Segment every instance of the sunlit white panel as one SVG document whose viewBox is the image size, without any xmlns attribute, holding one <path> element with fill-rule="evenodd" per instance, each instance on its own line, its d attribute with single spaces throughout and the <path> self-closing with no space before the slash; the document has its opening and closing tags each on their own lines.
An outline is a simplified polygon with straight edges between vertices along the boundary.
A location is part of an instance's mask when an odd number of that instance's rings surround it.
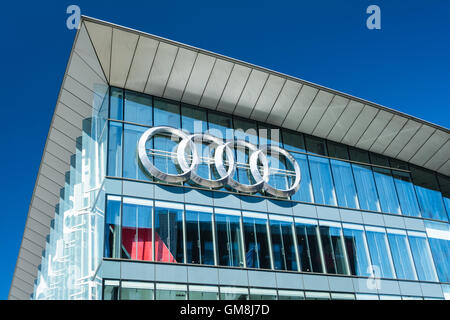
<svg viewBox="0 0 450 320">
<path fill-rule="evenodd" d="M 335 95 L 332 100 L 322 117 L 316 126 L 312 134 L 321 137 L 326 138 L 339 117 L 342 113 L 350 100 L 337 95 Z"/>
<path fill-rule="evenodd" d="M 227 61 L 217 59 L 214 65 L 213 69 L 209 78 L 207 82 L 206 87 L 200 101 L 199 105 L 206 108 L 215 109 L 217 105 L 233 69 L 234 64 Z"/>
<path fill-rule="evenodd" d="M 233 112 L 240 96 L 249 77 L 251 70 L 250 68 L 241 65 L 235 64 L 230 76 L 225 87 L 219 102 L 217 106 L 217 110 L 229 113 Z"/>
<path fill-rule="evenodd" d="M 289 129 L 296 130 L 306 112 L 313 101 L 318 91 L 319 90 L 307 85 L 303 85 L 297 97 L 287 115 L 282 125 L 284 127 Z"/>
<path fill-rule="evenodd" d="M 78 53 L 74 52 L 71 58 L 70 65 L 67 74 L 69 75 L 80 83 L 89 88 L 104 88 L 103 92 L 106 91 L 107 83 L 84 62 L 81 58 Z"/>
<path fill-rule="evenodd" d="M 47 145 L 46 150 L 57 158 L 64 162 L 68 163 L 72 154 L 72 153 L 62 147 L 52 140 L 51 139 L 47 139 Z"/>
<path fill-rule="evenodd" d="M 60 187 L 57 183 L 46 177 L 40 174 L 37 180 L 37 185 L 42 186 L 42 187 L 50 192 L 59 196 L 60 192 Z"/>
<path fill-rule="evenodd" d="M 436 130 L 429 138 L 426 142 L 415 154 L 410 161 L 415 164 L 422 166 L 435 154 L 439 151 L 448 140 L 450 135 L 444 132 Z M 450 157 L 450 153 L 448 153 L 447 156 Z"/>
<path fill-rule="evenodd" d="M 64 88 L 68 91 L 73 93 L 78 97 L 84 102 L 89 105 L 93 106 L 94 100 L 99 99 L 99 101 L 103 101 L 103 95 L 102 97 L 101 92 L 95 92 L 91 89 L 89 89 L 75 80 L 69 76 L 68 75 L 65 79 L 64 84 Z"/>
<path fill-rule="evenodd" d="M 365 149 L 365 150 L 369 149 L 392 118 L 393 117 L 392 113 L 387 112 L 383 110 L 380 110 L 370 124 L 359 140 L 356 145 L 359 148 Z"/>
<path fill-rule="evenodd" d="M 92 114 L 92 107 L 73 94 L 73 93 L 63 89 L 61 92 L 60 98 L 60 102 L 61 102 L 69 107 L 77 113 L 84 118 L 90 117 Z"/>
<path fill-rule="evenodd" d="M 358 141 L 376 115 L 379 110 L 375 108 L 367 105 L 365 105 L 363 109 L 351 126 L 347 133 L 344 137 L 341 142 L 349 145 L 354 146 Z"/>
<path fill-rule="evenodd" d="M 72 137 L 74 138 L 68 136 L 62 132 L 54 128 L 51 128 L 49 134 L 49 138 L 51 139 L 67 150 L 73 152 L 73 154 L 76 150 L 76 140 L 75 142 L 76 137 Z"/>
<path fill-rule="evenodd" d="M 79 136 L 80 136 L 81 132 L 81 128 L 75 126 L 71 123 L 63 119 L 57 115 L 55 115 L 53 119 L 53 127 L 57 129 L 62 132 L 68 136 L 73 138 L 74 139 Z"/>
<path fill-rule="evenodd" d="M 391 141 L 392 141 L 404 125 L 406 123 L 407 119 L 398 115 L 394 115 L 389 122 L 382 132 L 378 136 L 375 141 L 371 146 L 370 151 L 382 154 Z"/>
<path fill-rule="evenodd" d="M 448 140 L 425 164 L 426 167 L 436 171 L 437 170 L 448 160 L 450 159 L 450 140 Z"/>
<path fill-rule="evenodd" d="M 251 114 L 250 118 L 260 121 L 265 122 L 268 117 L 281 90 L 286 80 L 278 76 L 270 75 L 267 80 L 254 108 Z"/>
<path fill-rule="evenodd" d="M 310 134 L 311 134 L 323 115 L 325 111 L 328 107 L 332 100 L 334 95 L 326 91 L 320 90 L 310 107 L 307 111 L 300 124 L 296 130 Z"/>
<path fill-rule="evenodd" d="M 136 47 L 139 36 L 137 34 L 123 31 L 119 29 L 113 29 L 112 51 L 111 56 L 111 65 L 110 84 L 113 86 L 124 87 L 131 63 Z"/>
<path fill-rule="evenodd" d="M 45 189 L 41 186 L 37 185 L 35 191 L 35 195 L 49 203 L 58 203 L 59 199 L 59 193 L 57 194 L 52 193 Z"/>
<path fill-rule="evenodd" d="M 180 48 L 177 55 L 171 72 L 164 92 L 163 97 L 177 101 L 181 100 L 182 96 L 188 80 L 197 55 L 197 53 L 193 51 L 184 48 Z"/>
<path fill-rule="evenodd" d="M 125 88 L 140 92 L 143 92 L 151 69 L 159 42 L 153 39 L 142 36 L 140 36 L 137 45 L 132 63 L 130 68 L 128 77 L 125 86 Z"/>
<path fill-rule="evenodd" d="M 76 112 L 69 107 L 62 103 L 58 103 L 56 109 L 56 114 L 66 121 L 69 122 L 75 126 L 75 127 L 82 128 L 82 124 L 83 118 L 80 114 Z"/>
<path fill-rule="evenodd" d="M 265 120 L 269 123 L 274 125 L 281 126 L 285 118 L 300 90 L 302 86 L 302 84 L 287 79 L 267 119 Z"/>
<path fill-rule="evenodd" d="M 336 122 L 331 129 L 328 135 L 328 139 L 339 142 L 341 141 L 352 125 L 355 120 L 363 109 L 365 107 L 362 103 L 352 100 L 350 100 L 348 104 Z"/>
<path fill-rule="evenodd" d="M 64 172 L 68 170 L 69 166 L 68 162 L 63 161 L 57 157 L 53 155 L 47 150 L 44 153 L 42 163 L 47 165 L 51 167 L 60 172 Z"/>
<path fill-rule="evenodd" d="M 112 31 L 112 27 L 106 26 L 101 24 L 84 21 L 91 40 L 105 74 L 109 82 L 110 68 L 111 51 Z"/>
<path fill-rule="evenodd" d="M 80 56 L 92 69 L 95 72 L 105 81 L 106 81 L 105 75 L 99 62 L 97 56 L 93 47 L 85 26 L 83 23 L 79 32 L 75 47 L 74 46 L 74 51 L 78 53 Z"/>
<path fill-rule="evenodd" d="M 387 156 L 393 157 L 395 158 L 398 154 L 410 140 L 421 126 L 421 124 L 417 122 L 412 120 L 408 120 L 404 126 L 392 141 L 387 147 L 383 153 Z"/>
<path fill-rule="evenodd" d="M 418 150 L 427 140 L 435 131 L 436 129 L 426 125 L 422 125 L 421 127 L 411 139 L 400 152 L 397 157 L 402 160 L 406 161 L 410 161 L 411 158 L 415 155 Z"/>
<path fill-rule="evenodd" d="M 268 74 L 257 70 L 256 69 L 252 69 L 251 73 L 235 108 L 234 113 L 239 116 L 246 117 L 250 116 L 254 107 L 258 100 L 268 77 Z"/>
<path fill-rule="evenodd" d="M 157 96 L 162 96 L 171 70 L 177 54 L 178 48 L 176 46 L 161 42 L 157 50 L 156 54 L 150 73 L 147 83 L 144 90 L 145 93 Z"/>
<path fill-rule="evenodd" d="M 206 87 L 207 82 L 210 75 L 216 59 L 210 56 L 203 54 L 199 53 L 196 60 L 181 100 L 186 103 L 194 105 L 198 105 L 202 95 Z"/>
</svg>

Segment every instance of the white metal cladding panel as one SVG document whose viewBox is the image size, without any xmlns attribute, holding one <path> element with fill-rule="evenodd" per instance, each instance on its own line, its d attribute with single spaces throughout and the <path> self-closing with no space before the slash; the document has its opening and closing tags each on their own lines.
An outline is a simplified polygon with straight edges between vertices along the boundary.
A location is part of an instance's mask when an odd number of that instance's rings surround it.
<svg viewBox="0 0 450 320">
<path fill-rule="evenodd" d="M 318 123 L 331 102 L 333 98 L 333 94 L 320 90 L 316 97 L 304 116 L 300 124 L 296 130 L 310 134 L 311 134 Z"/>
<path fill-rule="evenodd" d="M 295 100 L 300 91 L 302 84 L 290 80 L 286 80 L 286 81 L 270 113 L 267 117 L 266 122 L 270 123 L 274 125 L 281 126 L 287 114 Z"/>
<path fill-rule="evenodd" d="M 54 120 L 54 128 L 61 132 L 63 132 L 69 137 L 71 137 L 76 138 L 80 133 L 81 128 L 75 126 L 71 123 L 57 115 L 55 115 Z"/>
<path fill-rule="evenodd" d="M 356 145 L 356 147 L 368 150 L 373 144 L 378 136 L 379 136 L 391 119 L 393 115 L 383 110 L 380 110 L 360 138 Z"/>
<path fill-rule="evenodd" d="M 351 146 L 355 146 L 355 145 L 366 130 L 372 121 L 375 117 L 379 110 L 371 106 L 365 105 L 363 109 L 351 126 L 344 137 L 341 142 L 347 144 Z"/>
<path fill-rule="evenodd" d="M 313 101 L 318 91 L 317 89 L 307 85 L 303 85 L 297 97 L 283 122 L 282 126 L 289 129 L 296 130 L 302 119 L 307 110 Z"/>
<path fill-rule="evenodd" d="M 161 42 L 158 47 L 156 54 L 150 73 L 144 92 L 150 94 L 158 96 L 162 96 L 166 85 L 174 62 L 178 51 L 178 47 L 176 46 Z"/>
<path fill-rule="evenodd" d="M 323 138 L 327 137 L 330 132 L 349 102 L 350 100 L 337 95 L 335 95 L 332 100 L 330 104 L 322 116 L 321 120 L 317 124 L 312 134 Z"/>
<path fill-rule="evenodd" d="M 191 73 L 182 98 L 181 100 L 186 103 L 194 105 L 198 105 L 205 89 L 209 78 L 215 63 L 216 59 L 210 56 L 203 54 L 199 53 L 196 60 Z"/>
<path fill-rule="evenodd" d="M 200 106 L 208 108 L 215 109 L 221 97 L 223 91 L 225 87 L 233 69 L 234 64 L 227 61 L 216 59 L 215 63 L 210 76 L 208 80 L 199 104 Z"/>
<path fill-rule="evenodd" d="M 419 129 L 421 126 L 421 124 L 417 122 L 409 119 L 406 123 L 396 136 L 384 151 L 384 154 L 396 158 L 399 153 L 411 139 Z"/>
<path fill-rule="evenodd" d="M 178 101 L 181 100 L 185 88 L 195 61 L 197 57 L 197 53 L 183 48 L 180 48 L 177 55 L 172 69 L 165 89 L 163 95 L 164 98 L 166 98 Z"/>
<path fill-rule="evenodd" d="M 127 32 L 117 29 L 113 29 L 112 40 L 111 63 L 110 76 L 109 83 L 114 86 L 123 87 L 125 86 L 126 80 L 136 47 L 138 39 L 138 35 L 133 33 Z"/>
<path fill-rule="evenodd" d="M 70 76 L 89 88 L 95 88 L 96 85 L 103 83 L 107 86 L 107 84 L 103 78 L 92 70 L 80 57 L 77 53 L 73 53 L 69 67 L 67 72 Z"/>
<path fill-rule="evenodd" d="M 84 86 L 79 82 L 73 78 L 69 76 L 67 76 L 65 80 L 65 84 L 64 86 L 67 91 L 73 93 L 80 99 L 85 103 L 90 104 L 96 99 L 102 100 L 102 95 Z"/>
<path fill-rule="evenodd" d="M 431 169 L 436 171 L 437 170 L 449 159 L 450 151 L 450 140 L 449 140 L 425 163 L 426 166 Z"/>
<path fill-rule="evenodd" d="M 249 117 L 253 110 L 260 96 L 268 78 L 268 74 L 254 69 L 252 69 L 244 88 L 235 107 L 232 112 L 243 117 Z"/>
<path fill-rule="evenodd" d="M 407 119 L 401 117 L 396 115 L 394 115 L 384 129 L 378 136 L 375 141 L 370 148 L 370 152 L 371 151 L 382 154 L 389 144 L 390 144 L 400 131 L 407 121 Z"/>
<path fill-rule="evenodd" d="M 101 65 L 104 71 L 107 80 L 109 81 L 111 52 L 112 34 L 112 27 L 103 25 L 102 24 L 94 23 L 88 21 L 84 21 L 91 40 Z"/>
<path fill-rule="evenodd" d="M 233 112 L 240 96 L 251 73 L 251 69 L 247 67 L 241 65 L 235 64 L 226 84 L 216 109 L 217 110 L 229 113 Z"/>
<path fill-rule="evenodd" d="M 273 75 L 269 75 L 262 91 L 254 108 L 251 113 L 250 118 L 260 121 L 265 122 L 270 112 L 273 107 L 275 102 L 279 95 L 283 86 L 286 81 L 285 79 Z"/>
<path fill-rule="evenodd" d="M 434 133 L 435 129 L 426 125 L 422 125 L 420 128 L 411 139 L 400 152 L 397 156 L 400 160 L 408 161 L 412 158 L 420 147 L 427 141 L 430 136 Z"/>
<path fill-rule="evenodd" d="M 436 130 L 422 146 L 416 151 L 415 155 L 411 158 L 411 162 L 422 166 L 435 154 L 439 151 L 448 140 L 450 135 Z M 448 155 L 450 158 L 450 153 Z"/>
<path fill-rule="evenodd" d="M 159 43 L 158 41 L 145 37 L 140 36 L 137 45 L 126 82 L 125 88 L 139 92 L 143 92 L 152 66 Z"/>
<path fill-rule="evenodd" d="M 345 108 L 341 115 L 333 126 L 329 134 L 328 135 L 328 139 L 339 142 L 341 141 L 359 115 L 362 111 L 364 107 L 362 103 L 350 100 L 348 104 Z"/>
</svg>

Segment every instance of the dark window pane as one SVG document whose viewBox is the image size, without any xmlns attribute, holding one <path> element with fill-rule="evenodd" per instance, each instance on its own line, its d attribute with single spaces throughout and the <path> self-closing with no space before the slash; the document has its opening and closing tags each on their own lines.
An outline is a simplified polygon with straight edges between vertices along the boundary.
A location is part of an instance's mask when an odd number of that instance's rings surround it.
<svg viewBox="0 0 450 320">
<path fill-rule="evenodd" d="M 246 257 L 247 267 L 254 268 L 271 269 L 270 255 L 270 251 L 268 239 L 267 228 L 267 219 L 261 215 L 261 218 L 257 217 L 249 217 L 244 216 L 243 222 L 244 230 L 244 240 L 246 252 L 245 257 Z"/>
<path fill-rule="evenodd" d="M 339 144 L 334 142 L 329 141 L 327 142 L 328 150 L 328 155 L 331 157 L 340 159 L 344 159 L 348 160 L 349 159 L 348 150 L 346 145 Z"/>
<path fill-rule="evenodd" d="M 151 126 L 153 122 L 152 97 L 147 95 L 142 94 L 129 91 L 125 91 L 125 121 L 131 122 L 144 125 Z"/>
<path fill-rule="evenodd" d="M 155 261 L 159 261 L 177 263 L 184 263 L 183 240 L 183 210 L 182 205 L 170 203 L 160 202 L 156 201 L 155 206 Z"/>
<path fill-rule="evenodd" d="M 295 249 L 293 230 L 293 223 L 292 218 L 289 218 L 290 221 L 283 220 L 279 220 L 274 216 L 270 216 L 270 228 L 271 232 L 272 248 L 274 263 L 274 268 L 278 270 L 291 270 L 296 271 L 298 270 Z"/>
<path fill-rule="evenodd" d="M 103 291 L 103 300 L 118 300 L 119 298 L 119 281 L 104 280 Z"/>
<path fill-rule="evenodd" d="M 248 120 L 238 119 L 234 119 L 233 123 L 234 125 L 234 133 L 235 139 L 239 140 L 243 140 L 258 146 L 258 135 L 257 126 L 256 122 Z"/>
<path fill-rule="evenodd" d="M 282 130 L 282 136 L 283 144 L 285 149 L 291 151 L 306 152 L 303 135 L 300 133 L 294 133 L 290 131 Z"/>
<path fill-rule="evenodd" d="M 106 212 L 105 235 L 105 241 L 104 256 L 108 258 L 120 258 L 120 226 L 121 204 L 121 198 L 116 196 L 108 196 L 106 204 Z"/>
<path fill-rule="evenodd" d="M 242 242 L 241 236 L 240 215 L 217 214 L 216 212 L 215 219 L 218 254 L 218 261 L 219 265 L 227 266 L 244 267 Z"/>
<path fill-rule="evenodd" d="M 186 211 L 186 219 L 185 223 L 186 231 L 186 251 L 187 257 L 186 259 L 187 263 L 198 264 L 214 265 L 214 246 L 212 232 L 212 212 L 204 212 L 191 209 L 187 206 Z"/>
<path fill-rule="evenodd" d="M 317 225 L 313 224 L 305 224 L 297 222 L 296 221 L 295 226 L 299 258 L 301 266 L 301 271 L 306 272 L 315 272 L 322 273 L 323 271 L 320 246 L 318 238 L 318 229 Z"/>
<path fill-rule="evenodd" d="M 370 157 L 371 163 L 377 165 L 382 166 L 389 167 L 390 163 L 388 158 L 378 154 L 370 153 Z"/>
<path fill-rule="evenodd" d="M 336 274 L 349 274 L 342 235 L 342 231 L 340 227 L 337 227 L 325 225 L 321 225 L 319 228 L 321 236 L 321 240 L 323 251 L 325 264 L 327 273 Z"/>
<path fill-rule="evenodd" d="M 346 251 L 348 256 L 350 271 L 352 275 L 364 276 L 369 277 L 371 274 L 369 269 L 370 263 L 368 248 L 366 241 L 364 230 L 362 226 L 352 225 L 348 225 L 344 224 L 343 234 L 346 247 Z"/>
<path fill-rule="evenodd" d="M 440 175 L 438 175 L 438 179 L 445 207 L 446 207 L 447 215 L 449 218 L 450 216 L 450 178 Z"/>
<path fill-rule="evenodd" d="M 353 161 L 355 161 L 369 164 L 370 162 L 369 157 L 369 153 L 366 151 L 350 147 L 349 148 L 350 159 Z"/>
<path fill-rule="evenodd" d="M 212 135 L 225 140 L 232 139 L 234 135 L 232 130 L 233 124 L 232 117 L 230 116 L 213 112 L 208 112 L 208 132 Z"/>
<path fill-rule="evenodd" d="M 326 141 L 323 139 L 310 136 L 305 136 L 305 140 L 307 152 L 309 153 L 321 155 L 326 156 L 328 155 L 326 145 Z"/>
</svg>

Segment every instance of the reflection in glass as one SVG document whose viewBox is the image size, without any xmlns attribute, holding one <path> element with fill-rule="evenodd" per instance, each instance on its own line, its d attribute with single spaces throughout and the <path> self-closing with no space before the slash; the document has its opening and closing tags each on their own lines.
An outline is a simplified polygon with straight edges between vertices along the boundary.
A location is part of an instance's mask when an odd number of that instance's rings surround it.
<svg viewBox="0 0 450 320">
<path fill-rule="evenodd" d="M 168 100 L 155 98 L 154 101 L 154 126 L 168 126 L 176 128 L 179 128 L 181 123 L 180 114 L 180 107 L 178 103 L 175 103 Z"/>
<path fill-rule="evenodd" d="M 105 280 L 103 286 L 103 300 L 118 300 L 119 298 L 119 281 L 111 280 Z"/>
<path fill-rule="evenodd" d="M 314 193 L 315 203 L 337 206 L 336 198 L 332 176 L 329 161 L 327 158 L 318 157 L 314 156 L 308 156 L 310 168 L 313 187 Z"/>
<path fill-rule="evenodd" d="M 304 294 L 302 291 L 286 290 L 278 290 L 278 300 L 303 300 L 305 299 Z"/>
<path fill-rule="evenodd" d="M 295 249 L 293 230 L 293 223 L 292 218 L 284 219 L 282 221 L 282 217 L 276 218 L 278 217 L 270 215 L 270 226 L 274 268 L 278 270 L 291 270 L 296 271 L 298 270 Z"/>
<path fill-rule="evenodd" d="M 405 231 L 388 229 L 388 238 L 396 273 L 398 279 L 413 280 L 417 280 L 417 278 L 413 262 L 412 256 L 407 239 Z"/>
<path fill-rule="evenodd" d="M 444 203 L 447 213 L 448 218 L 450 218 L 450 178 L 446 177 L 442 175 L 438 175 L 438 180 Z"/>
<path fill-rule="evenodd" d="M 433 260 L 427 239 L 425 233 L 408 231 L 408 237 L 418 277 L 420 281 L 437 281 L 437 276 L 434 265 Z"/>
<path fill-rule="evenodd" d="M 357 189 L 360 208 L 364 210 L 380 211 L 380 206 L 379 202 L 376 188 L 372 171 L 370 166 L 352 164 L 353 171 Z"/>
<path fill-rule="evenodd" d="M 219 298 L 219 292 L 218 287 L 212 286 L 189 285 L 189 300 L 218 300 Z"/>
<path fill-rule="evenodd" d="M 112 196 L 108 196 L 106 206 L 105 241 L 104 256 L 108 258 L 120 258 L 120 219 L 121 201 L 121 197 Z"/>
<path fill-rule="evenodd" d="M 305 295 L 306 300 L 330 300 L 330 294 L 327 292 L 313 292 L 307 291 L 306 290 Z"/>
<path fill-rule="evenodd" d="M 244 243 L 246 251 L 245 255 L 247 267 L 254 268 L 271 269 L 270 255 L 270 251 L 267 226 L 267 219 L 262 215 L 257 215 L 245 216 L 245 214 L 243 219 L 244 235 Z"/>
<path fill-rule="evenodd" d="M 277 291 L 273 289 L 264 289 L 254 288 L 250 288 L 250 296 L 249 300 L 277 300 Z"/>
<path fill-rule="evenodd" d="M 152 255 L 152 201 L 148 200 L 124 197 L 123 200 L 122 231 L 121 237 L 122 239 L 122 252 L 121 257 L 126 259 L 152 261 Z"/>
<path fill-rule="evenodd" d="M 377 188 L 381 206 L 382 211 L 385 212 L 399 214 L 401 213 L 394 182 L 390 170 L 382 168 L 374 167 L 373 166 L 373 170 Z"/>
<path fill-rule="evenodd" d="M 318 236 L 318 229 L 317 224 L 311 224 L 299 222 L 296 218 L 295 223 L 295 227 L 297 239 L 298 253 L 301 266 L 301 271 L 306 272 L 316 272 L 323 273 L 323 270 L 321 257 L 321 253 Z"/>
<path fill-rule="evenodd" d="M 185 285 L 173 284 L 167 284 L 157 283 L 156 286 L 156 300 L 187 300 L 187 286 Z"/>
<path fill-rule="evenodd" d="M 213 112 L 209 111 L 208 114 L 208 133 L 219 138 L 224 140 L 233 139 L 233 122 L 231 116 Z"/>
<path fill-rule="evenodd" d="M 349 274 L 348 269 L 347 262 L 342 234 L 342 231 L 338 224 L 331 223 L 327 223 L 319 226 L 320 232 L 325 264 L 327 273 L 336 274 Z"/>
<path fill-rule="evenodd" d="M 152 97 L 150 96 L 139 93 L 126 90 L 125 93 L 125 121 L 150 126 L 154 123 L 153 122 Z"/>
<path fill-rule="evenodd" d="M 380 228 L 370 227 L 366 227 L 366 235 L 368 243 L 372 264 L 375 268 L 374 267 L 375 274 L 378 268 L 380 273 L 380 277 L 385 278 L 394 278 L 393 264 L 390 251 L 388 241 L 384 229 Z"/>
<path fill-rule="evenodd" d="M 330 160 L 332 169 L 337 196 L 339 206 L 343 207 L 352 208 L 358 209 L 359 208 L 355 185 L 354 181 L 351 167 L 350 163 L 333 159 Z"/>
<path fill-rule="evenodd" d="M 331 299 L 334 300 L 356 300 L 354 294 L 344 293 L 331 293 Z"/>
<path fill-rule="evenodd" d="M 364 276 L 369 277 L 371 274 L 369 269 L 370 263 L 369 253 L 364 231 L 363 226 L 348 224 L 344 224 L 343 228 L 344 239 L 346 247 L 346 251 L 348 256 L 350 271 L 352 275 Z"/>
<path fill-rule="evenodd" d="M 249 298 L 249 292 L 247 288 L 237 287 L 220 287 L 220 299 L 223 300 L 248 300 Z"/>
<path fill-rule="evenodd" d="M 123 118 L 123 90 L 118 88 L 111 87 L 110 104 L 110 111 L 109 118 L 118 120 L 122 120 Z"/>
<path fill-rule="evenodd" d="M 114 177 L 122 177 L 122 129 L 123 127 L 121 123 L 110 121 L 109 124 L 108 152 L 108 171 L 107 175 Z"/>
<path fill-rule="evenodd" d="M 186 131 L 190 134 L 199 133 L 203 133 L 207 131 L 207 114 L 205 110 L 195 107 L 182 104 L 181 109 L 181 121 L 182 121 L 181 125 L 182 129 Z"/>
<path fill-rule="evenodd" d="M 215 264 L 214 257 L 214 249 L 212 225 L 212 212 L 199 211 L 207 208 L 199 207 L 197 211 L 195 207 L 186 207 L 185 219 L 186 237 L 186 263 L 213 265 Z"/>
<path fill-rule="evenodd" d="M 295 133 L 290 131 L 284 130 L 282 130 L 282 135 L 283 145 L 285 149 L 289 151 L 306 152 L 305 143 L 304 145 L 303 135 L 300 133 Z"/>
<path fill-rule="evenodd" d="M 155 261 L 159 261 L 177 263 L 184 263 L 183 240 L 183 206 L 176 204 L 156 201 L 155 206 Z"/>
<path fill-rule="evenodd" d="M 139 166 L 139 162 L 137 154 L 137 145 L 139 140 L 141 136 L 148 128 L 144 127 L 127 124 L 125 124 L 124 129 L 124 148 L 123 171 L 123 176 L 127 178 L 143 180 L 150 180 L 150 179 Z M 147 148 L 149 155 L 152 143 L 151 140 L 147 142 Z"/>
<path fill-rule="evenodd" d="M 240 215 L 220 214 L 216 211 L 215 219 L 218 254 L 218 264 L 225 266 L 244 267 L 242 241 L 241 236 Z"/>
<path fill-rule="evenodd" d="M 307 156 L 303 154 L 292 153 L 291 155 L 293 156 L 299 165 L 301 173 L 301 177 L 299 189 L 295 194 L 291 196 L 292 201 L 293 200 L 306 202 L 313 203 L 314 199 L 312 186 Z"/>
<path fill-rule="evenodd" d="M 414 187 L 411 181 L 410 175 L 408 172 L 398 171 L 392 171 L 397 192 L 401 207 L 401 212 L 402 210 L 403 215 L 418 217 L 420 216 L 420 211 L 415 192 Z"/>
<path fill-rule="evenodd" d="M 154 283 L 136 282 L 122 281 L 121 285 L 120 298 L 122 300 L 154 300 Z"/>
<path fill-rule="evenodd" d="M 450 225 L 446 223 L 442 223 L 426 221 L 425 224 L 432 255 L 434 259 L 435 264 L 437 273 L 440 281 L 443 282 L 450 283 Z"/>
</svg>

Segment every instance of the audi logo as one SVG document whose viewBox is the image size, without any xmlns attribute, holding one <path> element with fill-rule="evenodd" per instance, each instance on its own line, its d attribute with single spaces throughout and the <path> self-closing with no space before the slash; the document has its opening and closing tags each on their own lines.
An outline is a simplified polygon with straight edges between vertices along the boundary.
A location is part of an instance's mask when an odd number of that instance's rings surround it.
<svg viewBox="0 0 450 320">
<path fill-rule="evenodd" d="M 188 134 L 176 128 L 164 126 L 157 126 L 149 129 L 143 133 L 138 142 L 137 153 L 141 165 L 147 173 L 162 181 L 170 183 L 179 183 L 190 180 L 199 185 L 210 188 L 219 188 L 227 185 L 238 191 L 249 194 L 263 191 L 276 197 L 288 197 L 298 190 L 301 178 L 300 168 L 297 162 L 289 152 L 275 145 L 263 145 L 258 147 L 244 140 L 234 140 L 226 141 L 206 133 Z M 181 172 L 177 174 L 171 174 L 160 171 L 150 160 L 145 144 L 156 135 L 170 135 L 180 140 L 176 149 L 175 161 Z M 279 189 L 269 185 L 270 170 L 268 157 L 269 153 L 282 155 L 292 164 L 295 180 L 288 189 Z M 197 172 L 198 167 L 202 160 L 194 143 L 199 141 L 207 143 L 214 148 L 213 162 L 219 177 L 218 179 L 208 179 L 200 176 Z M 237 164 L 232 148 L 237 147 L 248 149 L 249 153 L 249 163 L 250 173 L 253 178 L 253 184 L 243 184 L 233 178 L 236 170 Z"/>
</svg>

